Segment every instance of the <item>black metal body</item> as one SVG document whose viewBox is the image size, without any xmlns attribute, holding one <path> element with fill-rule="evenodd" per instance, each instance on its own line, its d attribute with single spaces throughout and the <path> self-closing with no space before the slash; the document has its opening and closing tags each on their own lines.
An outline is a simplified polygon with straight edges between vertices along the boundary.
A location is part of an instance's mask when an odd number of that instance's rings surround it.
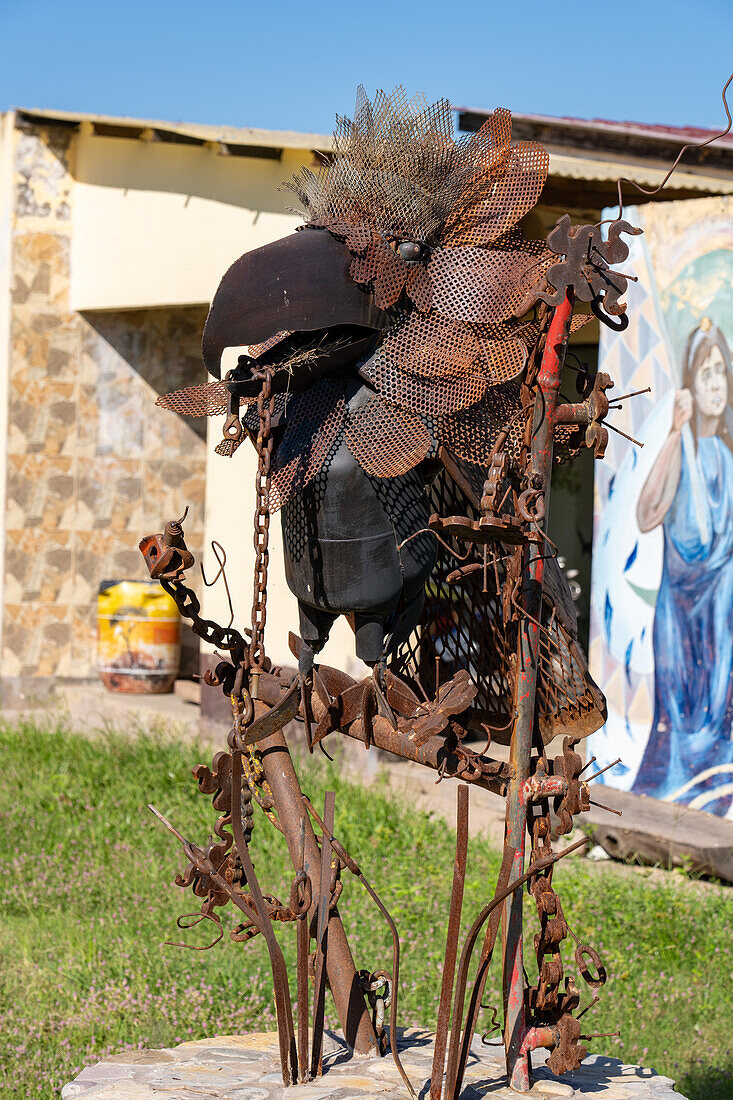
<svg viewBox="0 0 733 1100">
<path fill-rule="evenodd" d="M 321 472 L 289 500 L 282 512 L 282 522 L 286 581 L 299 603 L 301 637 L 316 652 L 321 649 L 338 614 L 353 616 L 357 655 L 370 665 L 398 647 L 417 624 L 423 605 L 424 586 L 436 561 L 436 541 L 427 530 L 429 509 L 423 474 L 418 468 L 398 477 L 382 479 L 365 474 L 341 437 Z M 369 397 L 372 389 L 354 379 L 343 382 L 351 407 Z"/>
</svg>

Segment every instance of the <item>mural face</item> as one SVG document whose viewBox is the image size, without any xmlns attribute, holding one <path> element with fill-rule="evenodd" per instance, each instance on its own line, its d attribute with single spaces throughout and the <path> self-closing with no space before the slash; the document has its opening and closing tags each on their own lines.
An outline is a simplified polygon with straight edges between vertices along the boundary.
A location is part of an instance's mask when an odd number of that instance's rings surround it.
<svg viewBox="0 0 733 1100">
<path fill-rule="evenodd" d="M 644 227 L 645 237 L 636 239 L 626 268 L 640 280 L 628 290 L 630 326 L 625 334 L 602 333 L 600 364 L 625 392 L 652 386 L 652 394 L 629 400 L 614 423 L 644 444 L 641 451 L 615 436 L 605 462 L 596 468 L 595 530 L 592 585 L 591 671 L 608 697 L 609 721 L 592 739 L 592 749 L 602 765 L 621 755 L 625 765 L 603 778 L 613 785 L 733 818 L 733 408 L 733 201 L 725 199 L 670 203 L 627 211 L 631 222 Z"/>
</svg>

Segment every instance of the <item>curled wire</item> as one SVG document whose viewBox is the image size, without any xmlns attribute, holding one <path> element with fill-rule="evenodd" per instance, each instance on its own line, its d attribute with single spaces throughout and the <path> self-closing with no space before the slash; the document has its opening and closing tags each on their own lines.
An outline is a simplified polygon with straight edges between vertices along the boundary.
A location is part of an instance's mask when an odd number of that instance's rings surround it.
<svg viewBox="0 0 733 1100">
<path fill-rule="evenodd" d="M 223 581 L 230 613 L 230 617 L 226 629 L 231 628 L 234 620 L 234 611 L 226 571 L 227 556 L 223 547 L 215 540 L 211 540 L 211 548 L 219 566 L 216 576 L 210 581 L 206 578 L 203 562 L 200 564 L 200 568 L 203 582 L 206 587 L 213 587 L 221 577 Z"/>
<path fill-rule="evenodd" d="M 182 930 L 187 930 L 195 927 L 204 920 L 211 920 L 217 927 L 218 933 L 216 937 L 210 944 L 202 946 L 181 942 L 165 941 L 165 945 L 202 952 L 212 949 L 223 938 L 224 930 L 218 917 L 207 913 L 198 913 L 184 914 L 178 917 L 176 923 L 178 928 Z"/>
<path fill-rule="evenodd" d="M 423 528 L 411 534 L 398 544 L 397 548 L 398 554 L 403 548 L 403 547 L 413 539 L 424 534 L 432 534 L 446 551 L 459 561 L 465 561 L 469 556 L 471 552 L 471 547 L 466 551 L 465 555 L 462 556 L 454 550 L 439 536 L 437 532 L 430 528 Z"/>
<path fill-rule="evenodd" d="M 622 183 L 629 184 L 648 197 L 658 194 L 666 185 L 686 151 L 693 148 L 701 149 L 725 136 L 730 132 L 733 125 L 733 119 L 728 104 L 726 94 L 733 79 L 733 74 L 730 75 L 722 91 L 722 97 L 724 108 L 728 122 L 724 130 L 701 142 L 694 142 L 686 144 L 681 148 L 674 162 L 660 184 L 655 189 L 646 189 L 631 179 L 620 176 L 617 182 L 619 213 L 617 217 L 621 218 L 623 213 Z"/>
</svg>

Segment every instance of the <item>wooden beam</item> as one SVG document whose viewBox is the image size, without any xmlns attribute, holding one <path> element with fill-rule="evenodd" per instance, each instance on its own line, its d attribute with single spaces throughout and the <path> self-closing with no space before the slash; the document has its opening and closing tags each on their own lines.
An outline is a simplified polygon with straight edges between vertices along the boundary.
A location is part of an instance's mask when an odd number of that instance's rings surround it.
<svg viewBox="0 0 733 1100">
<path fill-rule="evenodd" d="M 590 828 L 594 841 L 615 858 L 639 860 L 647 864 L 658 864 L 665 868 L 684 867 L 699 873 L 712 875 L 728 882 L 733 882 L 733 822 L 703 811 L 691 809 L 684 804 L 665 802 L 646 796 L 616 790 L 607 785 L 591 784 L 591 798 L 623 813 L 621 817 L 595 807 L 577 819 L 580 826 Z"/>
</svg>

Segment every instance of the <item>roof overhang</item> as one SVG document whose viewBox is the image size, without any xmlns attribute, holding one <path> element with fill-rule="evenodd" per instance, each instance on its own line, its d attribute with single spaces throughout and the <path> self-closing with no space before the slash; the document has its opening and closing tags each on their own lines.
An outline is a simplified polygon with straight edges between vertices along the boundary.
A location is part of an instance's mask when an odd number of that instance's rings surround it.
<svg viewBox="0 0 733 1100">
<path fill-rule="evenodd" d="M 642 124 L 518 114 L 512 114 L 512 136 L 514 140 L 540 141 L 550 153 L 549 179 L 542 199 L 543 205 L 559 205 L 575 192 L 584 206 L 596 208 L 616 204 L 618 177 L 627 177 L 649 190 L 659 185 L 684 144 L 704 141 L 716 132 L 697 129 L 646 126 Z M 667 185 L 657 198 L 663 200 L 733 193 L 733 138 L 729 135 L 702 149 L 689 149 Z M 481 109 L 457 108 L 459 130 L 470 132 L 477 131 L 493 112 Z M 649 198 L 625 185 L 625 202 L 646 202 Z"/>
<path fill-rule="evenodd" d="M 320 134 L 269 130 L 139 119 L 83 113 L 38 109 L 16 108 L 17 119 L 36 125 L 53 124 L 103 137 L 125 138 L 152 142 L 209 147 L 221 155 L 243 156 L 279 160 L 284 149 L 303 150 L 327 153 L 332 148 L 332 137 Z"/>
</svg>

